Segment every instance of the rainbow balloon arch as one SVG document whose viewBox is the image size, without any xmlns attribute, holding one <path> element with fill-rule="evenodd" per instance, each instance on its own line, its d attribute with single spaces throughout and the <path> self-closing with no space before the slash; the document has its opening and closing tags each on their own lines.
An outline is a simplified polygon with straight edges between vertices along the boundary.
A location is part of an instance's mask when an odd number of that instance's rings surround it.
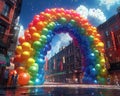
<svg viewBox="0 0 120 96">
<path fill-rule="evenodd" d="M 104 51 L 104 44 L 101 40 L 101 36 L 100 35 L 97 31 L 97 29 L 90 24 L 87 19 L 84 19 L 81 15 L 77 13 L 73 10 L 68 10 L 61 8 L 55 8 L 51 9 L 46 9 L 43 13 L 42 11 L 39 15 L 35 15 L 33 20 L 29 25 L 28 29 L 25 30 L 24 35 L 25 36 L 19 37 L 19 44 L 16 48 L 14 59 L 14 61 L 16 65 L 16 70 L 18 74 L 18 84 L 21 85 L 27 85 L 25 84 L 32 85 L 39 85 L 43 84 L 45 80 L 44 76 L 45 74 L 44 73 L 45 57 L 47 53 L 47 51 L 51 50 L 51 46 L 50 43 L 52 39 L 56 34 L 63 33 L 69 33 L 76 45 L 79 46 L 81 51 L 84 58 L 82 66 L 83 68 L 84 76 L 82 80 L 84 84 L 106 84 L 107 72 L 105 65 L 106 61 L 105 62 Z"/>
</svg>

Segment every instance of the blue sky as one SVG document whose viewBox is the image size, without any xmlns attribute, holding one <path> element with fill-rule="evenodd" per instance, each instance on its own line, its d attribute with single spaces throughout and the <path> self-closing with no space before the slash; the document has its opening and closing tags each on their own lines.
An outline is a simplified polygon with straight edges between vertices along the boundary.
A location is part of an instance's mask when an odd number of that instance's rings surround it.
<svg viewBox="0 0 120 96">
<path fill-rule="evenodd" d="M 78 13 L 83 15 L 85 19 L 86 18 L 87 18 L 93 26 L 98 26 L 98 25 L 103 23 L 104 22 L 113 15 L 117 13 L 116 10 L 117 7 L 120 6 L 120 0 L 23 0 L 23 2 L 20 17 L 20 23 L 22 27 L 22 32 L 21 30 L 20 35 L 23 34 L 23 30 L 27 28 L 28 25 L 32 20 L 34 16 L 34 15 L 38 14 L 48 8 L 57 8 L 72 9 L 76 10 Z M 68 34 L 59 34 L 61 35 L 57 35 L 53 38 L 52 45 L 52 52 L 48 52 L 49 57 L 55 53 L 58 52 L 60 46 L 66 46 L 71 39 Z M 57 50 L 55 49 L 57 46 Z M 63 38 L 66 37 L 68 38 Z"/>
</svg>

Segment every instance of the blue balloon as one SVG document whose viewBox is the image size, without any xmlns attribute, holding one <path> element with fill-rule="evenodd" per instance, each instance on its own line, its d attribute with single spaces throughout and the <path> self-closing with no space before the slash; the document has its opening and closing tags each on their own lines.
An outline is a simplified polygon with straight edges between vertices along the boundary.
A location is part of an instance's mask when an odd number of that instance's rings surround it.
<svg viewBox="0 0 120 96">
<path fill-rule="evenodd" d="M 95 68 L 92 68 L 90 72 L 90 75 L 94 77 L 97 75 L 97 72 Z"/>
<path fill-rule="evenodd" d="M 45 56 L 43 54 L 39 54 L 38 58 L 45 59 Z"/>
<path fill-rule="evenodd" d="M 47 43 L 51 42 L 52 39 L 50 35 L 47 35 Z"/>
<path fill-rule="evenodd" d="M 93 81 L 94 84 L 98 84 L 98 81 L 96 80 Z"/>
<path fill-rule="evenodd" d="M 36 63 L 40 65 L 44 65 L 45 64 L 45 60 L 41 58 L 40 58 L 36 60 Z"/>
<path fill-rule="evenodd" d="M 46 44 L 45 47 L 46 52 L 47 51 L 51 50 L 51 45 L 50 44 Z"/>
</svg>

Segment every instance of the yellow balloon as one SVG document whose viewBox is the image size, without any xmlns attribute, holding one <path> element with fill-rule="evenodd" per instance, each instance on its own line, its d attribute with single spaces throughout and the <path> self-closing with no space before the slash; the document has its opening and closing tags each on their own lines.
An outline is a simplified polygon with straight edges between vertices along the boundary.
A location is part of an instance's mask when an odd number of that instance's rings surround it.
<svg viewBox="0 0 120 96">
<path fill-rule="evenodd" d="M 31 47 L 31 44 L 28 42 L 24 42 L 22 45 L 22 49 L 25 51 L 29 51 Z"/>
<path fill-rule="evenodd" d="M 40 34 L 36 32 L 32 34 L 32 40 L 35 41 L 39 40 L 40 38 Z"/>
<path fill-rule="evenodd" d="M 100 73 L 102 75 L 100 76 L 106 77 L 107 75 L 107 71 L 105 67 L 104 69 L 102 69 Z"/>
<path fill-rule="evenodd" d="M 27 60 L 30 56 L 30 52 L 28 51 L 23 51 L 21 55 L 21 57 L 23 60 Z"/>
<path fill-rule="evenodd" d="M 19 54 L 23 53 L 22 52 L 22 46 L 19 46 L 19 44 L 16 48 L 16 52 Z"/>
<path fill-rule="evenodd" d="M 34 65 L 35 61 L 33 58 L 29 58 L 26 63 L 29 68 L 33 63 Z"/>
<path fill-rule="evenodd" d="M 102 42 L 97 42 L 99 43 L 95 46 L 99 48 L 104 48 L 104 43 Z"/>
</svg>

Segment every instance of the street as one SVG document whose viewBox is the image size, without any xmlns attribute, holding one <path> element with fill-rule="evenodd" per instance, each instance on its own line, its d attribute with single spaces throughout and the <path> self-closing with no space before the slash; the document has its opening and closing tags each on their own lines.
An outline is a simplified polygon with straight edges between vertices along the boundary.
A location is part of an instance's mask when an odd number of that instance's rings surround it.
<svg viewBox="0 0 120 96">
<path fill-rule="evenodd" d="M 14 88 L 10 88 L 2 89 L 1 87 L 0 92 L 0 96 L 119 96 L 120 92 L 120 88 L 119 86 L 111 85 L 87 85 L 81 84 L 83 85 L 79 84 L 71 84 L 55 83 L 48 83 L 48 82 L 43 85 L 29 86 L 25 86 Z"/>
</svg>

